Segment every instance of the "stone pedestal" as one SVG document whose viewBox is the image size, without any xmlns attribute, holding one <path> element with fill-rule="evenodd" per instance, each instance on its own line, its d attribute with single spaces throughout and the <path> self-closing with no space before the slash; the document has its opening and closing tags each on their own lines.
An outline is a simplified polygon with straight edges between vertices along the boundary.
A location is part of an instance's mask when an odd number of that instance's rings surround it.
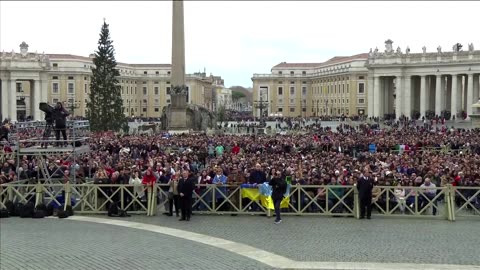
<svg viewBox="0 0 480 270">
<path fill-rule="evenodd" d="M 469 115 L 470 119 L 471 119 L 472 127 L 473 128 L 480 128 L 480 114 L 476 114 L 472 115 Z"/>
<path fill-rule="evenodd" d="M 169 120 L 169 129 L 172 130 L 187 130 L 187 126 L 186 103 L 186 95 L 182 94 L 174 94 L 171 98 L 171 104 Z"/>
</svg>

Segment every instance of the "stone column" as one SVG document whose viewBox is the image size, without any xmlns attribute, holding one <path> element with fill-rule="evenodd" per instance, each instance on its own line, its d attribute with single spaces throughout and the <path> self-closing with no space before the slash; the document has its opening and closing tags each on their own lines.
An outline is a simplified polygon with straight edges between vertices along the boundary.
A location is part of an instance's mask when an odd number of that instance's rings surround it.
<svg viewBox="0 0 480 270">
<path fill-rule="evenodd" d="M 403 95 L 404 97 L 403 88 L 403 77 L 401 76 L 396 76 L 396 86 L 395 84 L 396 90 L 396 110 L 395 108 L 396 118 L 399 119 L 404 113 L 403 106 L 404 100 Z"/>
<path fill-rule="evenodd" d="M 16 99 L 17 101 L 16 85 L 16 81 L 17 80 L 13 79 L 11 80 L 10 80 L 9 99 L 9 111 L 8 116 L 11 120 L 12 121 L 16 121 L 17 119 L 17 104 Z"/>
<path fill-rule="evenodd" d="M 411 92 L 411 84 L 412 84 L 411 80 L 411 76 L 410 75 L 405 77 L 404 98 L 404 113 L 406 117 L 411 118 L 411 109 L 412 105 Z"/>
<path fill-rule="evenodd" d="M 424 117 L 425 116 L 425 112 L 427 108 L 426 89 L 426 79 L 424 75 L 421 76 L 420 93 L 420 118 Z"/>
<path fill-rule="evenodd" d="M 367 96 L 367 113 L 368 117 L 372 117 L 374 114 L 374 77 L 372 76 L 368 76 L 368 80 L 367 85 L 368 83 Z"/>
<path fill-rule="evenodd" d="M 373 109 L 374 113 L 373 116 L 375 117 L 379 117 L 380 115 L 380 77 L 376 76 L 374 79 L 374 86 L 373 105 Z"/>
<path fill-rule="evenodd" d="M 41 99 L 41 85 L 39 80 L 35 80 L 33 85 L 33 95 L 31 92 L 32 104 L 33 104 L 31 114 L 34 118 L 34 120 L 42 120 L 42 113 L 39 109 L 39 103 L 42 102 Z"/>
<path fill-rule="evenodd" d="M 8 80 L 2 80 L 1 85 L 1 114 L 3 119 L 0 119 L 0 121 L 2 121 L 6 118 L 9 117 L 9 88 Z"/>
<path fill-rule="evenodd" d="M 473 100 L 473 74 L 468 74 L 467 85 L 467 93 L 466 95 L 467 105 L 466 112 L 468 121 L 469 120 L 472 113 L 472 103 L 473 105 L 476 101 Z"/>
<path fill-rule="evenodd" d="M 475 75 L 477 76 L 473 76 L 473 103 L 477 102 L 479 100 L 480 94 L 480 75 Z"/>
<path fill-rule="evenodd" d="M 457 74 L 453 74 L 452 76 L 451 91 L 451 96 L 450 109 L 452 117 L 452 120 L 454 115 L 456 120 L 457 116 L 457 95 L 458 87 L 457 89 L 458 84 L 457 79 Z"/>
<path fill-rule="evenodd" d="M 435 114 L 439 116 L 441 115 L 442 107 L 442 97 L 443 93 L 442 82 L 442 75 L 436 75 L 436 80 L 435 89 L 436 87 L 435 94 Z"/>
</svg>

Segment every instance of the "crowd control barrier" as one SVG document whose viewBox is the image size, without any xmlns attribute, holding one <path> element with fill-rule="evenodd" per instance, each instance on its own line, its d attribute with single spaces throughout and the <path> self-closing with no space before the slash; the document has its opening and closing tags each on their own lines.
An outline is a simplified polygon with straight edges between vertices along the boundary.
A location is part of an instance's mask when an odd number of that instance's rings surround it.
<svg viewBox="0 0 480 270">
<path fill-rule="evenodd" d="M 24 203 L 30 201 L 36 204 L 52 204 L 57 207 L 71 205 L 74 211 L 81 214 L 106 214 L 110 205 L 116 203 L 118 208 L 132 214 L 144 214 L 150 216 L 169 212 L 169 204 L 173 201 L 169 194 L 169 186 L 165 184 L 143 185 L 97 184 L 88 183 L 80 184 L 68 183 L 62 184 L 40 183 L 36 184 L 12 183 L 0 185 L 0 208 L 4 207 L 7 200 Z M 423 217 L 442 219 L 453 221 L 458 217 L 480 218 L 480 187 L 456 187 L 449 185 L 444 187 L 428 188 L 406 186 L 402 187 L 382 186 L 374 186 L 372 200 L 372 215 L 382 216 Z M 360 217 L 359 196 L 356 186 L 330 185 L 292 185 L 281 203 L 282 215 L 291 215 L 302 216 L 306 215 Z M 258 188 L 244 188 L 238 185 L 211 185 L 197 185 L 192 197 L 192 208 L 194 213 L 204 214 L 237 215 L 243 214 L 272 216 L 273 212 L 273 202 L 270 196 L 260 193 Z"/>
</svg>

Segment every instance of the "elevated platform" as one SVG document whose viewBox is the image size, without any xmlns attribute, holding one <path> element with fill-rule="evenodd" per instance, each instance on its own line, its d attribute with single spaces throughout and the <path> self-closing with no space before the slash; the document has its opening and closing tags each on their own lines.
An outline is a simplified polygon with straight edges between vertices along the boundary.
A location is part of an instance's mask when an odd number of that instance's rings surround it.
<svg viewBox="0 0 480 270">
<path fill-rule="evenodd" d="M 78 147 L 74 147 L 70 145 L 69 146 L 63 147 L 58 147 L 50 146 L 47 148 L 43 148 L 39 146 L 34 146 L 25 148 L 21 148 L 18 150 L 20 155 L 40 155 L 45 154 L 43 155 L 54 154 L 72 154 L 79 155 L 86 154 L 90 152 L 90 147 L 87 145 L 83 145 Z"/>
<path fill-rule="evenodd" d="M 182 134 L 189 134 L 190 132 L 190 130 L 188 129 L 174 129 L 172 130 L 168 130 L 168 133 L 173 135 Z"/>
</svg>

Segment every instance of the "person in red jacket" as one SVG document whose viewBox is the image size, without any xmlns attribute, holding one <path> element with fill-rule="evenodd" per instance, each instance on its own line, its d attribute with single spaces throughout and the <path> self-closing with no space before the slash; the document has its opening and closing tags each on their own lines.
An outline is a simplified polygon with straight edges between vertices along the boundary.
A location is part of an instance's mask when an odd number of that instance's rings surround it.
<svg viewBox="0 0 480 270">
<path fill-rule="evenodd" d="M 232 149 L 232 153 L 236 155 L 239 154 L 240 150 L 240 146 L 239 148 L 238 144 L 235 143 L 234 147 Z"/>
<path fill-rule="evenodd" d="M 142 179 L 142 184 L 147 185 L 151 185 L 153 186 L 155 184 L 156 180 L 155 175 L 154 177 L 152 169 L 150 166 L 145 173 Z"/>
</svg>

